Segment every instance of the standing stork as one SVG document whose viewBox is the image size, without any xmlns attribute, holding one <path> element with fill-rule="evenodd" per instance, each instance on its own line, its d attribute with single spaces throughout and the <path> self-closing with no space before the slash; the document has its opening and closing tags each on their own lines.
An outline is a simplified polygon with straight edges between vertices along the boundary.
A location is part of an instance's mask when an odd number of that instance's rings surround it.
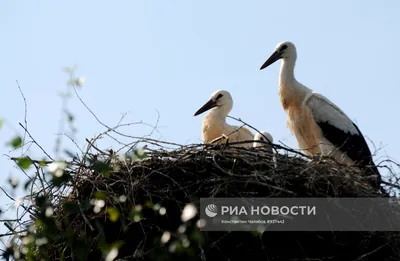
<svg viewBox="0 0 400 261">
<path fill-rule="evenodd" d="M 299 148 L 305 151 L 305 154 L 312 156 L 318 154 L 332 157 L 337 161 L 347 165 L 354 164 L 359 164 L 364 169 L 369 165 L 373 173 L 377 178 L 373 183 L 374 186 L 379 187 L 381 180 L 380 174 L 372 159 L 371 153 L 363 135 L 356 124 L 352 122 L 348 116 L 338 107 L 328 99 L 322 95 L 308 88 L 296 80 L 294 74 L 294 70 L 297 57 L 297 53 L 295 45 L 289 41 L 285 41 L 278 44 L 272 54 L 259 69 L 261 70 L 282 59 L 279 78 L 279 86 L 278 91 L 283 108 L 287 114 L 287 123 L 289 128 L 296 138 Z"/>
<path fill-rule="evenodd" d="M 226 118 L 233 106 L 233 100 L 231 95 L 228 91 L 222 90 L 218 90 L 212 93 L 210 99 L 193 115 L 196 116 L 206 111 L 210 110 L 208 114 L 204 118 L 202 125 L 202 138 L 204 143 L 210 143 L 214 140 L 222 136 L 226 138 L 227 137 L 229 141 L 250 141 L 253 140 L 254 134 L 244 127 L 233 126 L 226 123 Z M 234 146 L 247 147 L 252 147 L 252 144 L 249 142 L 249 143 L 238 144 Z"/>
</svg>

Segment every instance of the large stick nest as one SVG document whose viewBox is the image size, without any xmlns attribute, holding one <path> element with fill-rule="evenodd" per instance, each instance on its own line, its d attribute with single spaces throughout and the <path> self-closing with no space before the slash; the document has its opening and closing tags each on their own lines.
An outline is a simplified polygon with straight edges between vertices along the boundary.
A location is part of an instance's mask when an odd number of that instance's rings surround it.
<svg viewBox="0 0 400 261">
<path fill-rule="evenodd" d="M 71 178 L 71 188 L 68 197 L 58 197 L 54 216 L 58 223 L 53 248 L 47 254 L 56 261 L 63 252 L 64 260 L 76 260 L 80 256 L 87 260 L 101 260 L 102 255 L 101 248 L 114 242 L 121 242 L 116 260 L 201 260 L 302 260 L 400 260 L 399 233 L 389 232 L 265 232 L 261 234 L 246 232 L 200 232 L 198 226 L 199 214 L 187 222 L 181 220 L 182 210 L 190 203 L 198 207 L 200 197 L 383 197 L 382 193 L 372 189 L 359 170 L 341 166 L 329 160 L 307 160 L 298 155 L 280 154 L 274 159 L 267 153 L 253 149 L 247 150 L 239 148 L 212 148 L 200 145 L 172 151 L 158 150 L 146 151 L 146 157 L 133 160 L 119 159 L 107 153 L 92 155 L 79 162 L 70 170 Z"/>
</svg>

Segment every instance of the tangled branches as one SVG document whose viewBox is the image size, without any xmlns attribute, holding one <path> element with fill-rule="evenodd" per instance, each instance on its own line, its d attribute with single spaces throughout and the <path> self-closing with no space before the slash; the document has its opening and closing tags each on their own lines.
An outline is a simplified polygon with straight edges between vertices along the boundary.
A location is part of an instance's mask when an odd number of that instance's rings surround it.
<svg viewBox="0 0 400 261">
<path fill-rule="evenodd" d="M 119 124 L 115 127 L 110 127 L 102 122 L 88 109 L 106 130 L 91 140 L 87 139 L 87 147 L 78 155 L 70 153 L 71 161 L 56 161 L 38 145 L 24 125 L 20 124 L 29 138 L 48 156 L 48 160 L 37 160 L 29 157 L 13 158 L 23 171 L 32 166 L 36 174 L 24 185 L 31 190 L 26 199 L 30 205 L 21 204 L 22 211 L 16 219 L 6 221 L 10 232 L 2 236 L 11 236 L 10 244 L 3 256 L 7 258 L 12 257 L 17 260 L 156 260 L 240 260 L 244 258 L 255 260 L 397 260 L 400 256 L 399 233 L 367 232 L 266 232 L 261 234 L 245 232 L 201 232 L 198 210 L 200 198 L 221 197 L 379 197 L 387 195 L 370 187 L 368 179 L 356 168 L 342 166 L 330 159 L 309 159 L 299 152 L 273 143 L 275 154 L 271 155 L 261 149 L 246 149 L 233 146 L 243 142 L 214 145 L 195 144 L 184 145 L 143 137 L 136 137 L 123 133 L 116 129 L 138 123 Z M 390 175 L 385 181 L 387 193 L 394 195 L 399 187 L 398 176 L 394 169 L 400 166 L 392 160 L 386 159 L 377 166 L 389 170 Z M 102 137 L 108 137 L 121 146 L 118 150 L 102 149 L 97 142 Z M 119 137 L 130 138 L 132 142 L 121 142 Z"/>
<path fill-rule="evenodd" d="M 337 258 L 350 255 L 355 259 L 366 254 L 365 247 L 369 250 L 379 249 L 359 260 L 372 260 L 378 256 L 399 257 L 398 233 L 336 233 L 274 232 L 257 235 L 239 232 L 224 233 L 220 232 L 200 232 L 198 225 L 198 213 L 189 220 L 182 220 L 182 211 L 190 204 L 197 208 L 201 197 L 378 197 L 383 195 L 369 187 L 367 179 L 356 169 L 339 165 L 328 159 L 319 161 L 311 160 L 275 144 L 280 153 L 273 156 L 262 150 L 238 148 L 228 145 L 206 145 L 196 144 L 185 146 L 168 143 L 179 148 L 171 150 L 162 148 L 162 143 L 148 138 L 144 147 L 139 148 L 138 143 L 144 143 L 143 139 L 135 143 L 136 148 L 129 153 L 121 155 L 112 150 L 102 150 L 88 140 L 88 148 L 81 158 L 76 157 L 72 162 L 51 162 L 52 181 L 45 184 L 43 169 L 50 162 L 30 161 L 36 168 L 43 183 L 43 189 L 34 195 L 34 204 L 30 206 L 31 218 L 29 225 L 24 224 L 26 230 L 14 235 L 21 240 L 10 249 L 21 257 L 44 258 L 48 260 L 58 260 L 62 257 L 66 260 L 96 260 L 118 256 L 119 260 L 189 260 L 207 260 L 234 259 L 243 251 L 254 260 L 267 260 L 266 256 L 283 260 L 301 260 L 305 258 L 318 258 L 326 261 L 329 256 Z M 358 246 L 364 239 L 369 246 Z M 321 248 L 315 249 L 315 244 L 321 244 Z"/>
</svg>

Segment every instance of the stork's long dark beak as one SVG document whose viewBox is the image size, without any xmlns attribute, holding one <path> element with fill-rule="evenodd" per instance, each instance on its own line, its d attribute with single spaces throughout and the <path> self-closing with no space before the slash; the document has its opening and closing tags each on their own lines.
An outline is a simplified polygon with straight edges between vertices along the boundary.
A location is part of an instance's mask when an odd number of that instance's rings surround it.
<svg viewBox="0 0 400 261">
<path fill-rule="evenodd" d="M 281 58 L 280 53 L 279 55 L 278 51 L 273 52 L 272 54 L 260 68 L 260 70 L 261 70 L 267 67 L 275 62 Z"/>
<path fill-rule="evenodd" d="M 217 106 L 217 102 L 211 99 L 203 105 L 194 115 L 195 116 L 199 115 L 200 114 Z"/>
</svg>

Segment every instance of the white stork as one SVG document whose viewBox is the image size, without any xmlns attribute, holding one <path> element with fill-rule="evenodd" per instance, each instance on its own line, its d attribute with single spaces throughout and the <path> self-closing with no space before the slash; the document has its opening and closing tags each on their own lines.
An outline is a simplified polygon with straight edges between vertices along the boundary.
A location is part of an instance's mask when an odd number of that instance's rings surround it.
<svg viewBox="0 0 400 261">
<path fill-rule="evenodd" d="M 300 149 L 304 150 L 305 154 L 311 156 L 319 154 L 332 157 L 336 160 L 344 164 L 349 165 L 354 163 L 359 164 L 363 168 L 370 166 L 377 177 L 377 182 L 381 183 L 381 178 L 378 170 L 373 162 L 371 153 L 362 133 L 359 129 L 344 112 L 328 99 L 322 95 L 308 88 L 296 80 L 294 70 L 297 57 L 297 53 L 295 45 L 289 41 L 285 41 L 278 44 L 272 54 L 259 69 L 261 70 L 282 59 L 279 78 L 279 86 L 278 90 L 281 103 L 288 117 L 287 120 L 288 127 L 295 136 Z"/>
<path fill-rule="evenodd" d="M 257 132 L 254 137 L 253 147 L 261 147 L 272 154 L 273 152 L 271 144 L 273 143 L 273 138 L 271 134 L 265 131 L 260 131 L 262 132 Z M 262 142 L 257 142 L 259 141 L 264 141 Z"/>
<path fill-rule="evenodd" d="M 272 146 L 271 146 L 273 142 L 273 138 L 271 134 L 265 131 L 260 131 L 262 132 L 257 132 L 254 137 L 253 148 L 261 149 L 266 151 L 269 154 L 271 154 L 273 162 L 274 162 L 274 167 L 277 167 L 277 162 L 276 157 L 273 152 Z"/>
<path fill-rule="evenodd" d="M 233 100 L 231 95 L 228 91 L 222 90 L 218 90 L 211 94 L 210 99 L 193 115 L 196 116 L 206 111 L 210 110 L 208 114 L 204 118 L 202 125 L 202 138 L 204 143 L 210 143 L 214 140 L 222 136 L 227 137 L 230 142 L 243 141 L 250 141 L 253 140 L 254 134 L 244 127 L 230 125 L 226 123 L 226 118 L 233 106 Z M 249 143 L 238 144 L 234 146 L 247 147 L 252 147 L 252 144 L 249 142 Z"/>
</svg>

